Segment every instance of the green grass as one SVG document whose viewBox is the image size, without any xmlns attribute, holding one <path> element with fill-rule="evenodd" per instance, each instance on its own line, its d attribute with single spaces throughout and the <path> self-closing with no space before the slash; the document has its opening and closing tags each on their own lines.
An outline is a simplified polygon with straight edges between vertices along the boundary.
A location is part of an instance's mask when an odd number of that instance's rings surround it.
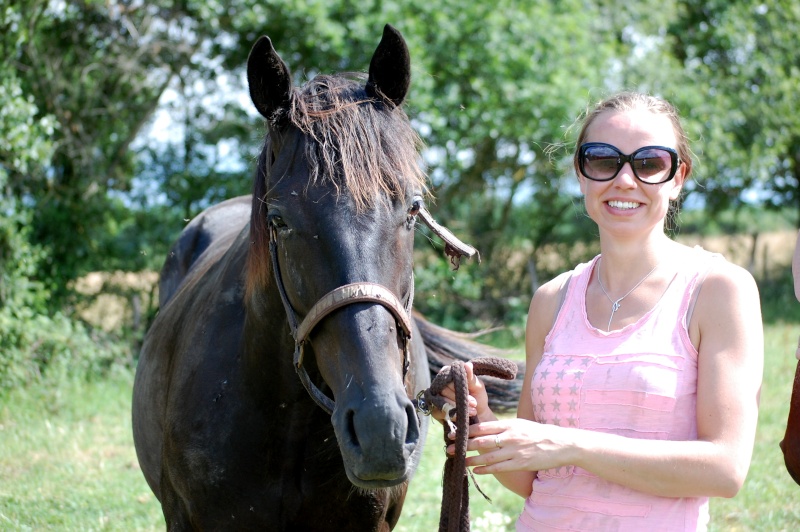
<svg viewBox="0 0 800 532">
<path fill-rule="evenodd" d="M 36 388 L 14 391 L 0 401 L 0 530 L 163 530 L 164 526 L 159 506 L 138 469 L 130 428 L 130 395 L 132 375 L 122 373 L 104 381 L 81 385 L 69 384 L 55 390 Z M 783 437 L 796 361 L 793 356 L 800 328 L 797 324 L 766 325 L 766 358 L 759 427 L 752 465 L 744 487 L 734 499 L 715 499 L 711 501 L 712 530 L 752 530 L 767 531 L 794 530 L 800 522 L 800 489 L 786 473 L 778 443 Z M 444 458 L 441 429 L 437 426 L 431 431 L 422 464 L 414 479 L 397 529 L 406 532 L 437 530 L 441 498 L 441 477 Z M 493 478 L 481 476 L 478 481 L 482 489 L 494 502 L 485 501 L 473 487 L 470 493 L 472 528 L 475 532 L 511 530 L 524 501 L 505 490 Z"/>
<path fill-rule="evenodd" d="M 158 503 L 141 475 L 133 448 L 130 419 L 130 394 L 132 378 L 128 373 L 102 381 L 83 385 L 69 384 L 57 390 L 32 389 L 11 393 L 0 405 L 0 530 L 164 530 L 163 521 Z"/>
<path fill-rule="evenodd" d="M 800 519 L 800 487 L 791 480 L 785 468 L 782 454 L 778 446 L 784 435 L 794 375 L 797 364 L 794 354 L 800 332 L 800 324 L 778 324 L 765 326 L 765 359 L 764 382 L 761 395 L 759 421 L 753 458 L 747 480 L 743 488 L 734 499 L 715 499 L 711 501 L 712 530 L 757 530 L 762 531 L 797 530 Z"/>
</svg>

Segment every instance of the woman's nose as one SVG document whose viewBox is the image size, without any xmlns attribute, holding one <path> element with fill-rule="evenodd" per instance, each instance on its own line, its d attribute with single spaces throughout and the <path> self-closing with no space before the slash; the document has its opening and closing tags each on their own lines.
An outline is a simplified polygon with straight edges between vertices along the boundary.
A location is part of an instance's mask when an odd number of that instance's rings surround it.
<svg viewBox="0 0 800 532">
<path fill-rule="evenodd" d="M 617 174 L 614 179 L 615 184 L 619 186 L 629 187 L 637 185 L 636 184 L 637 179 L 629 162 L 625 162 Z"/>
</svg>

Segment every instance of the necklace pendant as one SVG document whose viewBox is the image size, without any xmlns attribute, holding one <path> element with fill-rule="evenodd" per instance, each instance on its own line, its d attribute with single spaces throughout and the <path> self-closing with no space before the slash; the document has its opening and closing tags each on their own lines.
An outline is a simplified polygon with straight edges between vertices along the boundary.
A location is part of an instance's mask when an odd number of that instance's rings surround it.
<svg viewBox="0 0 800 532">
<path fill-rule="evenodd" d="M 615 301 L 612 305 L 612 312 L 615 312 L 619 310 L 620 306 L 621 306 L 619 301 Z"/>
</svg>

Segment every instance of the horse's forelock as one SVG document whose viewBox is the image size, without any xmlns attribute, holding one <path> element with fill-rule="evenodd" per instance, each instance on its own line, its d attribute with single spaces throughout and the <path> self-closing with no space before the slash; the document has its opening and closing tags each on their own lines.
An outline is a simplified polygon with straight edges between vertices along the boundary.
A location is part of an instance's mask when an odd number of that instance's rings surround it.
<svg viewBox="0 0 800 532">
<path fill-rule="evenodd" d="M 307 187 L 328 182 L 340 193 L 349 193 L 359 210 L 367 210 L 377 201 L 388 201 L 403 195 L 409 188 L 427 194 L 426 176 L 418 164 L 422 143 L 403 110 L 389 102 L 369 97 L 364 89 L 363 74 L 340 74 L 335 76 L 318 76 L 301 88 L 294 88 L 290 98 L 290 106 L 286 114 L 287 119 L 307 137 L 305 156 L 308 160 L 309 172 Z M 250 230 L 251 246 L 248 256 L 247 289 L 248 297 L 252 296 L 257 287 L 266 287 L 270 282 L 269 233 L 266 209 L 267 184 L 269 180 L 269 162 L 267 158 L 273 148 L 271 139 L 268 134 L 258 162 L 254 180 Z"/>
<path fill-rule="evenodd" d="M 348 192 L 359 209 L 369 208 L 379 198 L 388 201 L 401 195 L 410 188 L 427 193 L 426 177 L 419 165 L 419 154 L 423 144 L 403 110 L 388 102 L 369 97 L 364 89 L 364 76 L 356 74 L 320 75 L 293 93 L 289 120 L 308 137 L 306 156 L 310 164 L 309 186 L 328 181 L 340 192 Z"/>
</svg>

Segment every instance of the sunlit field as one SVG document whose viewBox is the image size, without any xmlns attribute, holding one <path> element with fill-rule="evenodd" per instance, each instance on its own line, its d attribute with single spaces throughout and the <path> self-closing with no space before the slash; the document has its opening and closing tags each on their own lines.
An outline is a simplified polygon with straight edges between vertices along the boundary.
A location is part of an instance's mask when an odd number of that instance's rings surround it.
<svg viewBox="0 0 800 532">
<path fill-rule="evenodd" d="M 68 384 L 56 390 L 31 389 L 12 393 L 0 403 L 0 530 L 162 530 L 164 525 L 159 506 L 139 471 L 133 446 L 130 425 L 130 397 L 132 374 L 122 372 L 105 381 L 88 384 Z M 784 431 L 795 365 L 794 350 L 800 329 L 799 324 L 780 324 L 766 326 L 766 363 L 757 441 L 752 466 L 745 486 L 734 499 L 714 499 L 711 504 L 712 530 L 795 530 L 800 520 L 800 486 L 795 485 L 786 472 L 778 445 Z M 421 466 L 414 479 L 397 529 L 405 532 L 437 530 L 441 500 L 441 479 L 444 456 L 441 429 L 435 425 L 430 434 Z M 487 502 L 474 487 L 470 493 L 472 529 L 476 531 L 511 530 L 523 500 L 505 491 L 492 477 L 478 477 L 479 486 L 492 500 Z"/>
</svg>

